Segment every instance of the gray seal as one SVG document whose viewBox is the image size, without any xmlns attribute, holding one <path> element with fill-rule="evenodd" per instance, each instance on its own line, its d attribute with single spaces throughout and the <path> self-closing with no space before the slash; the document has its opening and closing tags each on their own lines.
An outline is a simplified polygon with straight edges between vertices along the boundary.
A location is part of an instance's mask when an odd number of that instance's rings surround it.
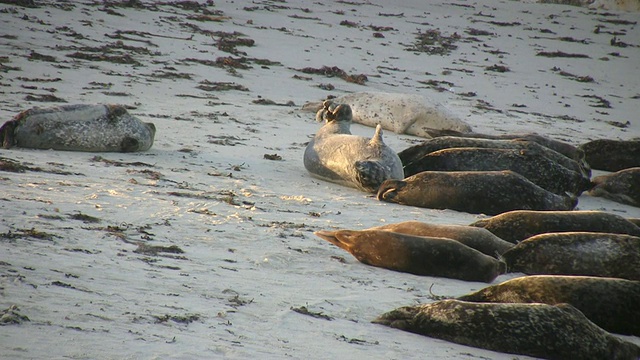
<svg viewBox="0 0 640 360">
<path fill-rule="evenodd" d="M 413 206 L 438 209 L 449 209 L 471 213 L 482 213 L 490 215 L 494 215 L 508 211 L 520 209 L 541 210 L 571 210 L 577 205 L 577 198 L 568 196 L 557 195 L 543 189 L 512 170 L 500 171 L 443 172 L 433 171 L 425 171 L 414 175 L 402 180 L 387 180 L 380 187 L 377 194 L 378 200 Z"/>
<path fill-rule="evenodd" d="M 388 231 L 418 236 L 422 236 L 444 238 L 448 238 L 459 242 L 492 257 L 497 257 L 515 245 L 501 239 L 485 229 L 470 226 L 458 225 L 433 224 L 416 221 L 406 221 L 403 222 L 374 227 L 367 230 L 379 230 Z"/>
<path fill-rule="evenodd" d="M 640 236 L 640 227 L 622 216 L 601 211 L 542 211 L 516 210 L 497 215 L 487 219 L 479 220 L 469 225 L 486 229 L 503 240 L 513 243 L 517 243 L 525 239 L 538 234 L 557 232 L 592 232 L 615 233 Z"/>
<path fill-rule="evenodd" d="M 579 147 L 585 154 L 586 161 L 595 169 L 614 172 L 625 169 L 635 167 L 640 167 L 640 140 L 621 140 L 599 139 L 582 144 Z"/>
<path fill-rule="evenodd" d="M 640 167 L 635 167 L 618 171 L 614 173 L 595 177 L 591 182 L 595 185 L 586 193 L 592 196 L 603 197 L 619 203 L 640 207 Z"/>
<path fill-rule="evenodd" d="M 618 234 L 587 232 L 565 232 L 563 233 L 548 233 L 533 236 L 521 242 L 503 254 L 503 260 L 507 263 L 507 272 L 520 272 L 531 275 L 576 275 L 614 277 L 632 280 L 640 280 L 640 237 Z"/>
<path fill-rule="evenodd" d="M 130 115 L 124 107 L 119 105 L 80 105 L 67 105 L 49 108 L 33 108 L 20 113 L 13 119 L 5 123 L 0 129 L 0 139 L 4 148 L 15 146 L 26 148 L 95 152 L 130 152 L 145 151 L 152 147 L 156 130 L 153 123 L 145 123 Z"/>
<path fill-rule="evenodd" d="M 591 183 L 580 173 L 568 169 L 544 156 L 542 152 L 535 150 L 526 150 L 464 147 L 439 150 L 426 154 L 420 159 L 404 166 L 405 177 L 424 171 L 490 171 L 511 170 L 523 176 L 539 186 L 553 193 L 563 195 L 569 192 L 579 196 L 583 191 L 589 188 Z"/>
<path fill-rule="evenodd" d="M 353 187 L 369 192 L 376 192 L 380 184 L 387 179 L 403 179 L 402 164 L 396 153 L 383 142 L 381 126 L 376 127 L 375 135 L 370 139 L 350 134 L 350 127 L 352 120 L 351 108 L 345 104 L 335 104 L 328 100 L 324 102 L 324 108 L 318 111 L 316 119 L 325 121 L 324 125 L 306 147 L 304 155 L 304 166 L 311 175 L 318 178 L 343 185 Z"/>
<path fill-rule="evenodd" d="M 470 294 L 458 297 L 458 300 L 476 302 L 521 303 L 545 303 L 551 305 L 567 303 L 577 308 L 590 320 L 605 330 L 619 334 L 640 336 L 640 312 L 638 308 L 640 301 L 640 281 L 602 277 L 580 276 L 539 275 L 521 277 L 509 280 L 499 284 L 490 286 Z"/>
<path fill-rule="evenodd" d="M 583 359 L 587 360 L 614 359 L 636 360 L 640 353 L 640 347 L 610 334 L 593 323 L 580 311 L 568 304 L 552 305 L 545 304 L 499 303 L 478 303 L 455 300 L 442 300 L 434 303 L 403 307 L 387 312 L 373 321 L 375 323 L 460 344 L 501 352 L 524 355 L 548 359 Z"/>
<path fill-rule="evenodd" d="M 337 231 L 318 231 L 313 234 L 351 253 L 356 259 L 364 264 L 417 275 L 443 277 L 471 281 L 491 282 L 500 274 L 501 264 L 497 259 L 486 255 L 457 241 L 445 238 L 425 237 L 380 230 L 341 230 Z"/>
</svg>

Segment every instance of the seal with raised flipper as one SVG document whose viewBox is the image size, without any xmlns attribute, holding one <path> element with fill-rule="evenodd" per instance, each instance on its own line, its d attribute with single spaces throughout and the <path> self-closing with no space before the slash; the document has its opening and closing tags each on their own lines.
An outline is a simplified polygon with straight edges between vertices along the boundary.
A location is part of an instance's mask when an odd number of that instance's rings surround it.
<svg viewBox="0 0 640 360">
<path fill-rule="evenodd" d="M 500 352 L 524 355 L 548 359 L 574 359 L 597 360 L 601 359 L 636 360 L 640 355 L 640 347 L 630 342 L 625 341 L 611 334 L 594 324 L 581 312 L 569 304 L 550 305 L 539 303 L 477 303 L 450 299 L 427 304 L 402 307 L 383 314 L 372 322 L 374 323 L 456 343 Z"/>
<path fill-rule="evenodd" d="M 597 325 L 608 331 L 620 334 L 640 336 L 640 312 L 637 307 L 640 302 L 640 281 L 635 281 L 615 278 L 583 276 L 543 275 L 533 275 L 512 279 L 457 298 L 458 300 L 476 302 L 521 303 L 544 303 L 552 305 L 563 303 L 568 303 L 584 313 L 586 317 Z"/>
<path fill-rule="evenodd" d="M 496 259 L 480 252 L 457 241 L 445 238 L 417 236 L 381 230 L 341 230 L 337 231 L 318 231 L 313 234 L 351 253 L 356 259 L 364 264 L 417 275 L 444 277 L 470 281 L 490 282 L 499 275 L 501 268 L 501 263 Z"/>
<path fill-rule="evenodd" d="M 5 149 L 15 146 L 26 148 L 95 152 L 130 152 L 145 151 L 152 147 L 156 130 L 154 123 L 145 123 L 129 114 L 123 106 L 117 105 L 94 105 L 81 104 L 77 105 L 66 105 L 48 108 L 33 108 L 22 112 L 13 119 L 5 123 L 0 129 L 0 142 Z"/>
<path fill-rule="evenodd" d="M 618 171 L 614 173 L 595 177 L 592 181 L 594 186 L 586 193 L 592 196 L 608 198 L 610 200 L 624 204 L 640 207 L 640 167 L 634 167 Z"/>
<path fill-rule="evenodd" d="M 343 185 L 353 187 L 369 192 L 376 192 L 380 184 L 387 179 L 403 179 L 402 164 L 396 153 L 383 142 L 381 127 L 377 127 L 374 135 L 371 139 L 351 134 L 350 127 L 352 120 L 351 108 L 346 104 L 337 104 L 330 101 L 325 101 L 323 109 L 318 111 L 316 118 L 326 122 L 308 144 L 304 153 L 304 166 L 311 175 L 318 178 Z"/>
<path fill-rule="evenodd" d="M 471 213 L 481 213 L 492 215 L 519 209 L 544 210 L 571 210 L 576 206 L 578 198 L 554 194 L 536 185 L 522 176 L 510 170 L 505 171 L 459 171 L 455 172 L 437 171 L 425 171 L 406 178 L 402 180 L 386 180 L 380 187 L 377 194 L 378 200 L 413 206 L 438 209 L 449 209 Z"/>
</svg>

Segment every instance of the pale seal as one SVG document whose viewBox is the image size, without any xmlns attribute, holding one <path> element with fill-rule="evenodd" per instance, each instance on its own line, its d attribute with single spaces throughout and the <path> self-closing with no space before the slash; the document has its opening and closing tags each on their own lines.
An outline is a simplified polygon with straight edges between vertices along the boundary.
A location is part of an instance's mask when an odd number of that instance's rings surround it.
<svg viewBox="0 0 640 360">
<path fill-rule="evenodd" d="M 605 330 L 619 334 L 640 336 L 640 312 L 637 307 L 640 302 L 640 281 L 635 281 L 615 278 L 584 276 L 536 275 L 521 277 L 509 280 L 457 298 L 458 300 L 476 302 L 521 303 L 544 303 L 552 305 L 563 303 L 567 303 L 577 308 L 590 320 Z"/>
<path fill-rule="evenodd" d="M 14 146 L 27 148 L 95 152 L 128 152 L 145 151 L 152 147 L 156 130 L 153 123 L 145 123 L 130 115 L 123 106 L 115 105 L 81 105 L 67 105 L 49 108 L 32 108 L 17 115 L 14 119 L 7 122 L 0 129 L 0 141 L 5 149 Z"/>
<path fill-rule="evenodd" d="M 621 170 L 634 167 L 640 167 L 640 140 L 620 140 L 598 139 L 583 144 L 578 147 L 585 153 L 586 161 L 590 164 L 593 169 L 615 172 Z"/>
<path fill-rule="evenodd" d="M 521 242 L 501 255 L 507 266 L 507 272 L 520 272 L 531 275 L 578 275 L 622 278 L 632 280 L 640 280 L 640 237 L 618 234 L 587 232 L 565 232 L 561 233 L 548 233 L 533 236 Z"/>
<path fill-rule="evenodd" d="M 470 226 L 458 225 L 433 224 L 416 221 L 407 221 L 398 223 L 389 224 L 368 229 L 369 230 L 379 230 L 388 231 L 418 236 L 422 236 L 444 238 L 448 238 L 459 242 L 492 257 L 497 257 L 515 245 L 501 239 L 485 229 Z"/>
<path fill-rule="evenodd" d="M 574 197 L 557 195 L 543 189 L 513 171 L 500 171 L 443 172 L 433 171 L 425 171 L 401 180 L 388 180 L 382 183 L 377 194 L 378 200 L 413 206 L 438 209 L 449 209 L 471 213 L 481 213 L 493 215 L 508 211 L 520 209 L 543 210 L 572 210 L 576 205 L 578 200 Z"/>
<path fill-rule="evenodd" d="M 321 238 L 351 253 L 356 259 L 364 264 L 417 275 L 443 277 L 471 281 L 490 282 L 500 274 L 501 264 L 497 259 L 486 255 L 457 241 L 445 238 L 425 237 L 380 230 L 365 230 L 361 231 L 345 230 L 337 231 L 320 231 L 313 233 Z"/>
<path fill-rule="evenodd" d="M 358 92 L 337 97 L 333 101 L 337 103 L 348 104 L 352 109 L 354 122 L 374 127 L 380 124 L 382 128 L 400 134 L 405 134 L 425 137 L 429 137 L 427 130 L 431 128 L 442 129 L 449 129 L 464 132 L 470 132 L 472 128 L 442 105 L 423 96 L 414 94 L 375 92 Z M 313 102 L 303 105 L 304 110 L 316 111 L 321 108 L 321 104 Z"/>
<path fill-rule="evenodd" d="M 383 142 L 381 127 L 377 127 L 374 136 L 370 139 L 350 134 L 350 127 L 352 120 L 351 108 L 345 104 L 336 104 L 326 100 L 324 108 L 319 111 L 316 118 L 327 121 L 307 146 L 304 153 L 304 166 L 312 176 L 328 181 L 357 188 L 369 192 L 376 192 L 380 184 L 387 179 L 403 179 L 402 164 L 396 153 Z"/>
<path fill-rule="evenodd" d="M 432 303 L 398 308 L 382 315 L 372 322 L 391 327 L 456 343 L 500 352 L 525 355 L 548 359 L 614 359 L 635 360 L 640 354 L 640 347 L 610 334 L 593 323 L 581 312 L 571 305 L 565 304 L 560 305 L 509 303 L 478 303 L 455 300 L 443 300 Z"/>
<path fill-rule="evenodd" d="M 516 210 L 497 215 L 487 219 L 479 220 L 469 225 L 486 229 L 500 238 L 511 243 L 517 243 L 525 239 L 538 234 L 557 232 L 592 232 L 615 233 L 640 236 L 640 227 L 622 216 L 601 211 L 542 211 Z"/>
<path fill-rule="evenodd" d="M 619 203 L 640 207 L 640 167 L 635 167 L 618 171 L 614 173 L 595 177 L 591 182 L 595 185 L 586 193 L 592 196 L 603 197 Z"/>
</svg>

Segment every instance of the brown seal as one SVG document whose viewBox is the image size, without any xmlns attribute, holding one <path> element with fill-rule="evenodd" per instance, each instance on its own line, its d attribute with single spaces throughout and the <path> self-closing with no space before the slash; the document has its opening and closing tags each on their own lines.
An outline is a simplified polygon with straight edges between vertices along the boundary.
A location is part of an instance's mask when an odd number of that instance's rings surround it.
<svg viewBox="0 0 640 360">
<path fill-rule="evenodd" d="M 458 297 L 458 300 L 476 302 L 523 303 L 544 303 L 552 305 L 563 303 L 568 303 L 584 313 L 586 317 L 597 325 L 610 332 L 627 335 L 640 335 L 640 312 L 638 308 L 640 301 L 640 281 L 635 281 L 616 278 L 580 276 L 539 275 L 521 277 L 509 280 L 497 285 L 493 285 L 470 294 Z"/>
<path fill-rule="evenodd" d="M 368 265 L 419 275 L 444 277 L 472 281 L 490 282 L 499 275 L 500 265 L 499 261 L 452 239 L 429 237 L 423 237 L 379 230 L 365 230 L 361 231 L 345 230 L 337 231 L 319 231 L 314 233 L 319 237 L 349 252 L 359 261 Z"/>
<path fill-rule="evenodd" d="M 418 236 L 422 236 L 444 238 L 448 238 L 460 242 L 485 254 L 493 257 L 497 257 L 515 245 L 501 239 L 485 229 L 469 226 L 455 225 L 432 224 L 416 221 L 406 221 L 399 223 L 391 224 L 375 227 L 367 230 L 382 230 Z"/>
<path fill-rule="evenodd" d="M 438 209 L 449 209 L 471 213 L 482 213 L 493 215 L 508 211 L 520 209 L 543 210 L 570 210 L 574 208 L 578 200 L 574 197 L 557 195 L 543 189 L 513 171 L 500 171 L 443 172 L 433 171 L 425 171 L 401 180 L 387 180 L 380 186 L 376 199 L 406 205 Z"/>
<path fill-rule="evenodd" d="M 636 359 L 640 354 L 640 347 L 610 334 L 593 323 L 573 306 L 566 304 L 561 305 L 509 303 L 478 303 L 455 300 L 443 300 L 432 303 L 398 308 L 382 315 L 372 322 L 415 333 L 470 346 L 508 353 L 525 355 L 549 359 Z"/>
<path fill-rule="evenodd" d="M 634 140 L 624 141 L 620 140 L 598 139 L 583 144 L 578 147 L 585 153 L 585 160 L 590 164 L 593 169 L 615 172 L 621 170 L 634 167 L 640 167 L 640 140 Z"/>
<path fill-rule="evenodd" d="M 602 197 L 624 204 L 640 207 L 640 167 L 634 167 L 615 172 L 615 173 L 595 177 L 592 181 L 594 187 L 588 191 L 588 195 Z"/>
<path fill-rule="evenodd" d="M 533 236 L 521 242 L 503 254 L 503 258 L 507 265 L 507 272 L 522 272 L 526 274 L 567 275 L 578 275 L 622 278 L 632 280 L 640 280 L 640 237 L 618 234 L 587 232 L 566 232 L 562 233 L 549 233 Z"/>
<path fill-rule="evenodd" d="M 622 216 L 601 211 L 539 211 L 517 210 L 508 212 L 486 219 L 479 220 L 469 225 L 486 229 L 500 238 L 511 243 L 517 243 L 532 236 L 543 233 L 580 231 L 585 232 L 597 232 L 627 234 L 640 237 L 640 228 Z"/>
</svg>

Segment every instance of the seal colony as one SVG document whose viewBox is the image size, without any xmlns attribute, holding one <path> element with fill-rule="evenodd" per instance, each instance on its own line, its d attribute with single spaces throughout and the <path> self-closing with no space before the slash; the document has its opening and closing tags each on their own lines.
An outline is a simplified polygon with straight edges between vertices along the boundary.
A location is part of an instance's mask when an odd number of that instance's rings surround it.
<svg viewBox="0 0 640 360">
<path fill-rule="evenodd" d="M 119 105 L 80 105 L 66 105 L 49 108 L 33 108 L 22 112 L 13 119 L 5 123 L 0 129 L 0 141 L 5 149 L 15 146 L 26 148 L 95 152 L 129 152 L 146 151 L 152 147 L 156 130 L 154 123 L 145 123 L 130 115 L 124 107 Z"/>
</svg>

